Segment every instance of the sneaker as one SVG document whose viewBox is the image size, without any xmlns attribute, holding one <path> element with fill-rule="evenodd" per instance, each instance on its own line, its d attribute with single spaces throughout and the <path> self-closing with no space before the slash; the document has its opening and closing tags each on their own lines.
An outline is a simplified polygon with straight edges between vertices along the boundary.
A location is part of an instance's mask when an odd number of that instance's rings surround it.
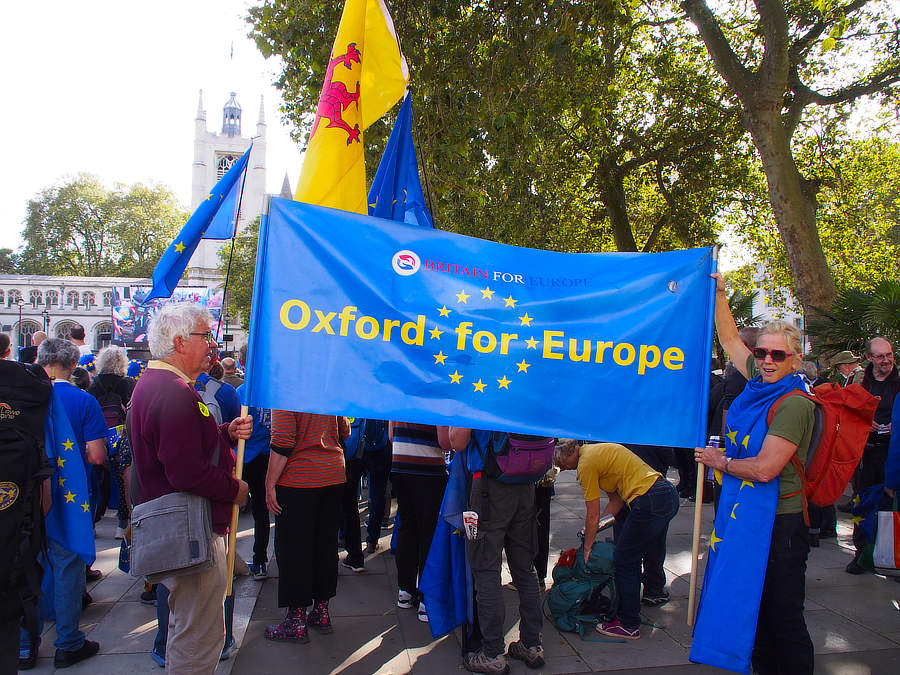
<svg viewBox="0 0 900 675">
<path fill-rule="evenodd" d="M 39 639 L 37 644 L 32 644 L 26 648 L 20 648 L 18 659 L 18 670 L 29 670 L 35 668 L 39 643 Z"/>
<path fill-rule="evenodd" d="M 252 576 L 258 580 L 263 580 L 267 578 L 267 563 L 248 563 L 248 567 Z"/>
<path fill-rule="evenodd" d="M 488 657 L 481 651 L 476 652 L 469 652 L 466 656 L 464 662 L 464 666 L 468 671 L 478 673 L 487 673 L 499 675 L 506 675 L 510 670 L 505 654 L 501 653 L 495 657 Z"/>
<path fill-rule="evenodd" d="M 377 541 L 375 542 L 367 542 L 364 552 L 364 555 L 368 556 L 372 555 L 379 549 L 379 545 Z"/>
<path fill-rule="evenodd" d="M 55 668 L 66 668 L 93 656 L 97 654 L 100 646 L 98 642 L 86 640 L 79 649 L 70 651 L 58 649 L 55 651 L 54 664 Z"/>
<path fill-rule="evenodd" d="M 608 622 L 602 622 L 596 626 L 597 632 L 604 635 L 631 640 L 635 640 L 640 638 L 640 628 L 628 629 L 623 626 L 618 618 Z"/>
<path fill-rule="evenodd" d="M 307 625 L 318 630 L 320 633 L 331 633 L 333 630 L 328 607 L 328 601 L 316 601 L 314 607 L 307 615 Z"/>
<path fill-rule="evenodd" d="M 657 592 L 649 592 L 645 590 L 641 599 L 642 604 L 646 606 L 660 606 L 670 601 L 670 593 L 664 589 Z"/>
<path fill-rule="evenodd" d="M 508 646 L 507 656 L 524 662 L 527 667 L 532 668 L 538 668 L 545 665 L 543 649 L 541 645 L 526 648 L 521 641 L 515 641 Z"/>
<path fill-rule="evenodd" d="M 115 539 L 117 540 L 121 540 L 125 538 L 126 528 L 120 527 L 117 526 L 115 535 Z"/>
<path fill-rule="evenodd" d="M 350 556 L 348 555 L 342 559 L 341 563 L 344 567 L 349 569 L 355 573 L 360 573 L 364 572 L 364 562 L 359 562 L 351 561 Z"/>
<path fill-rule="evenodd" d="M 411 609 L 413 606 L 413 596 L 409 593 L 401 589 L 398 593 L 397 607 L 404 609 Z"/>
<path fill-rule="evenodd" d="M 269 640 L 278 641 L 295 641 L 305 643 L 309 642 L 306 614 L 305 608 L 299 607 L 292 607 L 287 610 L 285 618 L 280 623 L 267 626 L 264 633 L 264 637 Z"/>
<path fill-rule="evenodd" d="M 219 661 L 223 661 L 228 660 L 236 648 L 236 642 L 233 636 L 224 646 L 221 653 Z"/>
<path fill-rule="evenodd" d="M 866 570 L 859 565 L 856 558 L 855 558 L 846 566 L 845 571 L 846 573 L 854 575 L 859 575 L 864 574 Z"/>
<path fill-rule="evenodd" d="M 417 612 L 417 617 L 419 621 L 427 623 L 429 622 L 429 620 L 425 604 L 424 602 L 419 602 Z"/>
<path fill-rule="evenodd" d="M 150 590 L 146 590 L 141 593 L 140 598 L 140 602 L 145 605 L 154 606 L 156 605 L 156 588 L 154 585 Z"/>
<path fill-rule="evenodd" d="M 165 657 L 159 654 L 155 650 L 151 650 L 150 655 L 151 658 L 157 666 L 161 668 L 165 668 Z"/>
</svg>

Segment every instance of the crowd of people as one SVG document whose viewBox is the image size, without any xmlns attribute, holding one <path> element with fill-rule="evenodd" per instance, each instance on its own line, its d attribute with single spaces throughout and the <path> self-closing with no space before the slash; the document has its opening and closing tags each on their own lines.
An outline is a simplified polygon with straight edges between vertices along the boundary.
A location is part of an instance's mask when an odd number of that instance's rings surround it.
<svg viewBox="0 0 900 675">
<path fill-rule="evenodd" d="M 391 495 L 398 501 L 392 550 L 397 570 L 397 606 L 429 622 L 427 600 L 420 587 L 448 479 L 448 463 L 459 456 L 466 469 L 468 508 L 478 514 L 477 534 L 465 542 L 474 583 L 475 620 L 463 634 L 463 666 L 471 672 L 506 673 L 513 658 L 534 669 L 544 665 L 542 595 L 547 585 L 553 479 L 559 470 L 575 470 L 585 501 L 583 558 L 588 561 L 602 521 L 614 517 L 616 606 L 595 628 L 601 635 L 628 640 L 640 639 L 641 605 L 657 606 L 670 600 L 664 567 L 668 526 L 683 502 L 693 497 L 697 462 L 742 480 L 767 482 L 779 478 L 780 486 L 753 654 L 756 673 L 812 673 L 814 652 L 804 619 L 805 572 L 810 547 L 836 534 L 835 507 L 810 508 L 807 525 L 799 495 L 803 486 L 790 458 L 806 459 L 814 420 L 814 405 L 804 397 L 791 397 L 780 405 L 771 421 L 751 419 L 758 431 L 747 456 L 737 459 L 714 447 L 679 449 L 555 438 L 554 467 L 533 480 L 505 482 L 485 469 L 485 449 L 503 432 L 253 408 L 241 415 L 242 358 L 219 358 L 207 309 L 192 303 L 176 303 L 159 309 L 148 328 L 150 363 L 130 362 L 123 347 L 109 346 L 93 356 L 77 326 L 65 340 L 34 333 L 31 346 L 20 351 L 20 361 L 34 360 L 48 374 L 73 428 L 91 485 L 91 511 L 99 518 L 115 492 L 118 538 L 130 541 L 131 508 L 173 493 L 199 495 L 210 505 L 210 561 L 203 569 L 159 575 L 146 587 L 141 600 L 157 606 L 158 630 L 151 657 L 169 672 L 210 672 L 234 650 L 224 539 L 235 504 L 250 509 L 254 523 L 253 557 L 247 564 L 251 576 L 268 578 L 270 527 L 274 519 L 274 553 L 278 564 L 277 599 L 286 616 L 263 631 L 267 640 L 308 642 L 310 629 L 323 634 L 334 631 L 329 604 L 338 591 L 338 565 L 361 575 L 389 520 Z M 736 415 L 764 414 L 775 395 L 823 382 L 815 362 L 803 361 L 800 331 L 783 321 L 739 332 L 729 311 L 722 278 L 718 274 L 714 325 L 729 361 L 723 372 L 712 372 L 709 436 L 720 436 Z M 881 485 L 887 501 L 900 486 L 900 434 L 892 435 L 892 423 L 900 418 L 900 383 L 891 342 L 877 335 L 866 343 L 865 365 L 849 350 L 832 355 L 833 379 L 843 386 L 857 383 L 879 399 L 870 436 L 851 488 L 856 492 Z M 84 582 L 100 575 L 51 539 L 47 548 L 41 618 L 56 618 L 55 665 L 61 669 L 95 655 L 101 647 L 79 629 L 80 612 L 90 601 Z M 503 552 L 519 599 L 519 639 L 505 644 L 501 567 Z M 19 638 L 18 668 L 34 667 L 39 639 L 23 628 Z M 853 537 L 857 552 L 845 571 L 855 575 L 866 571 L 867 534 L 856 526 Z M 368 485 L 368 523 L 360 525 L 359 499 L 363 477 Z M 235 477 L 235 446 L 245 440 L 242 480 Z M 11 357 L 9 338 L 0 333 L 0 357 Z M 666 478 L 670 465 L 679 468 L 678 487 Z"/>
</svg>

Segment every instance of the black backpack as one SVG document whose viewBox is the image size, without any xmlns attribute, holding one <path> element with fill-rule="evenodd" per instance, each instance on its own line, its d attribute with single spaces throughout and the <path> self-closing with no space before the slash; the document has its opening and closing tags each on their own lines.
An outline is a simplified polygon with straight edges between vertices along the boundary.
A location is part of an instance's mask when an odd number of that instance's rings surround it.
<svg viewBox="0 0 900 675">
<path fill-rule="evenodd" d="M 22 615 L 33 642 L 37 637 L 37 603 L 41 588 L 42 570 L 37 558 L 45 544 L 44 518 L 41 509 L 41 482 L 52 473 L 46 458 L 45 447 L 45 425 L 53 384 L 41 367 L 4 360 L 0 360 L 0 622 L 13 621 Z"/>
<path fill-rule="evenodd" d="M 98 400 L 108 428 L 112 428 L 120 425 L 124 423 L 126 412 L 124 402 L 122 396 L 115 390 L 122 384 L 118 381 L 112 389 L 103 384 L 104 374 L 93 379 L 89 392 Z M 124 381 L 124 377 L 119 379 Z"/>
</svg>

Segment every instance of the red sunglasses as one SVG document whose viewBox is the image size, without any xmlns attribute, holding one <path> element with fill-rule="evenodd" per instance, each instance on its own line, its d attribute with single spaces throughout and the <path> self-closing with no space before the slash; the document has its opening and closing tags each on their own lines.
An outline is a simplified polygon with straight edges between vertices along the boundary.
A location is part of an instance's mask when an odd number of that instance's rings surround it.
<svg viewBox="0 0 900 675">
<path fill-rule="evenodd" d="M 764 348 L 757 347 L 752 350 L 752 354 L 754 358 L 760 361 L 765 360 L 766 356 L 771 356 L 773 361 L 779 363 L 785 361 L 786 358 L 795 355 L 780 349 L 769 350 Z"/>
</svg>

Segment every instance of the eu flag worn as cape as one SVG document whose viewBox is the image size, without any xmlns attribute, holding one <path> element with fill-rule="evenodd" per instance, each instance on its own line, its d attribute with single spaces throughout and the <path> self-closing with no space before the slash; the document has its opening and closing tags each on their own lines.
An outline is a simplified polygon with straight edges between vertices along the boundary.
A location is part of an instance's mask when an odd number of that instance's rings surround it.
<svg viewBox="0 0 900 675">
<path fill-rule="evenodd" d="M 58 394 L 53 390 L 45 428 L 45 443 L 47 456 L 55 472 L 51 478 L 52 506 L 45 519 L 48 537 L 79 556 L 88 566 L 95 561 L 95 548 L 93 526 L 93 515 L 91 511 L 86 467 L 70 423 Z"/>
<path fill-rule="evenodd" d="M 198 207 L 163 254 L 152 275 L 153 286 L 144 299 L 142 304 L 156 298 L 166 298 L 171 296 L 200 240 L 204 237 L 211 224 L 221 210 L 227 224 L 234 217 L 237 207 L 234 199 L 242 184 L 241 178 L 247 166 L 253 144 L 216 184 L 206 198 Z"/>
<path fill-rule="evenodd" d="M 457 452 L 451 461 L 449 478 L 445 491 L 437 524 L 419 585 L 425 599 L 432 636 L 437 638 L 447 634 L 458 626 L 473 620 L 473 581 L 465 549 L 465 538 L 462 513 L 466 508 L 466 486 L 465 455 Z"/>
<path fill-rule="evenodd" d="M 779 491 L 779 477 L 765 483 L 742 480 L 723 473 L 721 494 L 712 533 L 689 660 L 743 673 L 749 673 Z M 771 405 L 790 390 L 804 387 L 802 378 L 795 374 L 768 385 L 758 376 L 748 382 L 744 390 L 734 401 L 728 411 L 723 436 L 726 456 L 740 459 L 758 456 L 768 429 L 766 418 Z"/>
<path fill-rule="evenodd" d="M 368 195 L 369 215 L 426 227 L 433 227 L 432 219 L 425 203 L 425 199 L 420 180 L 417 159 L 412 134 L 412 108 L 410 94 L 407 93 L 402 104 Z"/>
</svg>

